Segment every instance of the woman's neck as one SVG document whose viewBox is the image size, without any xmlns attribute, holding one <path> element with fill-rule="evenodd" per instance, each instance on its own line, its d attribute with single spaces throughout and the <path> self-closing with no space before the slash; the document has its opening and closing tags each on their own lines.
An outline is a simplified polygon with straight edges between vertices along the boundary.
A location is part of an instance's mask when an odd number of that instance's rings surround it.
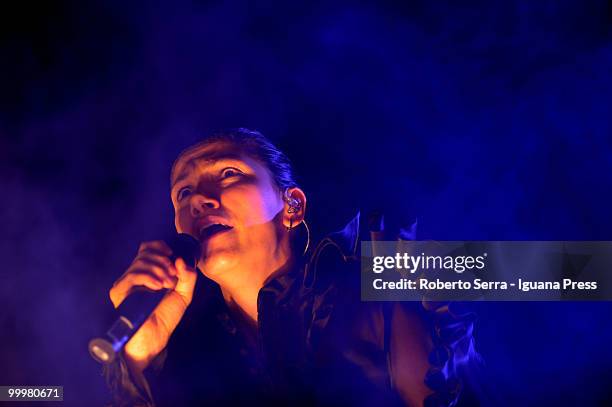
<svg viewBox="0 0 612 407">
<path fill-rule="evenodd" d="M 255 262 L 248 266 L 242 266 L 238 271 L 227 273 L 232 278 L 222 279 L 216 282 L 220 285 L 223 296 L 227 304 L 238 306 L 255 324 L 258 320 L 258 306 L 257 302 L 260 289 L 273 278 L 277 277 L 287 271 L 290 265 L 291 258 L 289 248 L 284 248 L 273 255 Z"/>
<path fill-rule="evenodd" d="M 238 287 L 231 288 L 227 286 L 221 286 L 221 290 L 225 301 L 231 307 L 237 307 L 250 319 L 256 323 L 258 319 L 258 313 L 257 300 L 259 291 L 261 287 L 256 284 L 242 286 L 242 288 Z"/>
</svg>

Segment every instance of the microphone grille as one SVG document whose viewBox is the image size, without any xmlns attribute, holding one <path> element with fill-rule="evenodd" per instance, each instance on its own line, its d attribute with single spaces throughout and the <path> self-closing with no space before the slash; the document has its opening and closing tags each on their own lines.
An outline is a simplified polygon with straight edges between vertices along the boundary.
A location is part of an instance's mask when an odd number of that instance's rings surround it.
<svg viewBox="0 0 612 407">
<path fill-rule="evenodd" d="M 199 241 L 189 234 L 181 233 L 172 238 L 168 243 L 173 252 L 173 259 L 181 257 L 189 267 L 194 269 L 201 255 L 201 246 Z"/>
</svg>

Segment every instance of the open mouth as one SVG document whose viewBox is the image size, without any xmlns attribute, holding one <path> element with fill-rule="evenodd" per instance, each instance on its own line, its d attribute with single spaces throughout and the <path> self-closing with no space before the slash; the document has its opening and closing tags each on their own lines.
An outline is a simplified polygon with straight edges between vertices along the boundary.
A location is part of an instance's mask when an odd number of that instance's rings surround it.
<svg viewBox="0 0 612 407">
<path fill-rule="evenodd" d="M 205 227 L 200 230 L 200 234 L 199 236 L 201 241 L 207 240 L 214 236 L 232 229 L 232 227 L 227 225 L 222 224 L 218 224 L 214 223 L 216 224 L 211 224 Z"/>
</svg>

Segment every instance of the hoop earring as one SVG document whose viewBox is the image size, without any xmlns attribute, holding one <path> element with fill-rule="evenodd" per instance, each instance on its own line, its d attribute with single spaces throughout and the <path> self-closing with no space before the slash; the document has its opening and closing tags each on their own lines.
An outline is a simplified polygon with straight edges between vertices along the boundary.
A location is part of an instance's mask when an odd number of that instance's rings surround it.
<svg viewBox="0 0 612 407">
<path fill-rule="evenodd" d="M 300 224 L 304 224 L 307 234 L 307 239 L 305 248 L 302 254 L 302 256 L 306 254 L 310 246 L 311 240 L 311 234 L 310 229 L 304 218 Z M 290 225 L 286 228 L 289 233 L 293 228 L 292 219 L 290 219 Z"/>
<path fill-rule="evenodd" d="M 307 240 L 305 248 L 302 255 L 304 256 L 307 252 L 310 246 L 311 240 L 311 233 L 309 228 L 305 220 L 305 218 L 302 222 L 304 225 L 306 229 L 307 235 Z"/>
</svg>

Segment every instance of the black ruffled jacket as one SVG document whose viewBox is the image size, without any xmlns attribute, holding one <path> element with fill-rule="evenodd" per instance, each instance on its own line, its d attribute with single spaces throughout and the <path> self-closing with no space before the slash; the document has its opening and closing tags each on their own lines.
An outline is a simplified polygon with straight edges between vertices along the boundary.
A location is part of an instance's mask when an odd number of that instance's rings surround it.
<svg viewBox="0 0 612 407">
<path fill-rule="evenodd" d="M 458 370 L 476 356 L 473 345 L 473 319 L 471 314 L 456 315 L 448 304 L 371 302 L 360 302 L 359 235 L 370 241 L 368 231 L 360 231 L 359 214 L 345 228 L 324 238 L 305 260 L 269 282 L 260 290 L 258 298 L 258 326 L 249 329 L 248 324 L 226 305 L 218 285 L 205 277 L 199 276 L 192 302 L 166 348 L 145 371 L 146 383 L 137 383 L 131 378 L 124 360 L 119 357 L 103 371 L 116 406 L 247 405 L 343 405 L 376 406 L 403 405 L 452 406 L 457 404 L 463 386 Z"/>
</svg>

